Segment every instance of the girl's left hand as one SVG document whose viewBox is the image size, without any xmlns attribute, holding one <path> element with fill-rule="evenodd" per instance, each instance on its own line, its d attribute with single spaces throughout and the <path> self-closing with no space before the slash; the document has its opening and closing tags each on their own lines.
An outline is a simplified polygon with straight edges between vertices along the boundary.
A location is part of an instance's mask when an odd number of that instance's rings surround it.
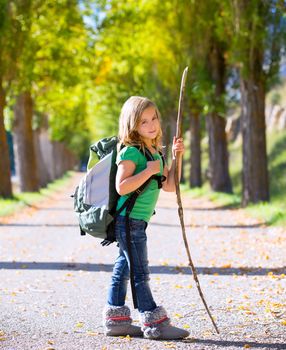
<svg viewBox="0 0 286 350">
<path fill-rule="evenodd" d="M 172 151 L 173 157 L 183 155 L 183 154 L 185 150 L 183 142 L 183 138 L 178 138 L 178 140 L 175 136 L 173 139 Z"/>
</svg>

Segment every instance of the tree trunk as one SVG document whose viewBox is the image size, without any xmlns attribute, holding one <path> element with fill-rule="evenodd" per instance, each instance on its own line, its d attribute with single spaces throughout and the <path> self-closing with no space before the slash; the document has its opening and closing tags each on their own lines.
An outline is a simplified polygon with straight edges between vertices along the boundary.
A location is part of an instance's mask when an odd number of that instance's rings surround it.
<svg viewBox="0 0 286 350">
<path fill-rule="evenodd" d="M 201 162 L 201 146 L 200 123 L 200 118 L 198 113 L 191 113 L 190 116 L 190 129 L 191 133 L 190 152 L 190 166 L 191 164 L 190 173 L 190 188 L 201 187 L 202 185 Z"/>
<path fill-rule="evenodd" d="M 33 134 L 34 136 L 34 144 L 36 156 L 36 160 L 38 169 L 38 176 L 40 187 L 44 187 L 48 184 L 50 180 L 49 175 L 48 166 L 50 166 L 45 163 L 45 158 L 44 158 L 46 150 L 42 146 L 41 142 L 42 140 L 43 133 L 40 129 L 36 129 Z"/>
<path fill-rule="evenodd" d="M 4 117 L 5 97 L 5 93 L 0 80 L 0 150 L 1 154 L 0 163 L 0 196 L 6 198 L 12 198 L 12 192 L 11 175 L 10 166 L 9 151 L 4 123 Z"/>
<path fill-rule="evenodd" d="M 240 69 L 240 86 L 242 110 L 241 115 L 241 125 L 243 141 L 243 166 L 242 181 L 243 185 L 242 202 L 244 206 L 251 202 L 255 203 L 261 201 L 269 201 L 269 185 L 267 163 L 265 114 L 265 82 L 266 77 L 263 69 L 265 54 L 265 41 L 261 33 L 267 25 L 266 19 L 268 15 L 267 2 L 260 1 L 253 3 L 245 0 L 243 1 L 237 1 L 234 3 L 240 30 L 249 32 L 249 36 L 244 37 L 243 46 L 243 63 Z M 257 20 L 253 21 L 253 16 L 249 15 L 254 12 Z"/>
<path fill-rule="evenodd" d="M 207 121 L 209 138 L 209 172 L 211 187 L 214 191 L 232 193 L 232 189 L 231 180 L 229 175 L 228 162 L 227 141 L 226 137 L 225 128 L 226 123 L 224 118 L 221 117 L 215 113 L 213 113 L 207 117 Z"/>
<path fill-rule="evenodd" d="M 226 68 L 223 49 L 220 44 L 214 38 L 209 54 L 209 70 L 212 80 L 215 85 L 214 102 L 215 109 L 208 117 L 209 151 L 209 171 L 211 187 L 214 191 L 232 193 L 232 186 L 229 171 L 227 141 L 225 128 L 226 124 L 226 120 L 219 115 L 219 109 L 224 107 L 223 97 L 225 92 L 225 72 Z"/>
<path fill-rule="evenodd" d="M 240 87 L 241 93 L 242 113 L 241 117 L 242 125 L 243 147 L 243 172 L 242 176 L 243 188 L 243 193 L 242 204 L 246 205 L 250 202 L 269 201 L 269 188 L 267 162 L 266 137 L 265 132 L 265 94 L 264 85 L 262 79 L 256 82 L 250 79 L 241 79 Z"/>
<path fill-rule="evenodd" d="M 16 174 L 18 172 L 20 189 L 22 191 L 37 191 L 39 188 L 39 184 L 37 168 L 36 155 L 34 144 L 32 125 L 33 105 L 32 98 L 29 92 L 22 92 L 17 98 L 14 110 L 15 114 L 14 132 L 16 164 Z"/>
</svg>

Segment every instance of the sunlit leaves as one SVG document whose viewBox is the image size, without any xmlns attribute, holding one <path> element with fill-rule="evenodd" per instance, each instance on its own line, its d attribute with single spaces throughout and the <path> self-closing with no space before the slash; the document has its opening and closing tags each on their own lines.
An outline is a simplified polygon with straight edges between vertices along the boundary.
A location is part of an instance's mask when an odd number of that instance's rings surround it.
<svg viewBox="0 0 286 350">
<path fill-rule="evenodd" d="M 34 101 L 34 109 L 37 120 L 33 127 L 40 127 L 44 125 L 49 127 L 51 137 L 55 140 L 63 141 L 79 155 L 86 146 L 86 140 L 90 138 L 87 123 L 86 101 L 87 97 L 86 92 L 90 84 L 90 80 L 96 75 L 90 74 L 95 71 L 90 29 L 86 27 L 77 1 L 48 1 L 29 0 L 21 2 L 11 1 L 4 4 L 2 15 L 6 19 L 1 28 L 0 43 L 0 66 L 2 70 L 1 76 L 4 87 L 9 87 L 6 91 L 9 106 L 13 106 L 13 97 L 25 90 L 31 91 Z"/>
</svg>

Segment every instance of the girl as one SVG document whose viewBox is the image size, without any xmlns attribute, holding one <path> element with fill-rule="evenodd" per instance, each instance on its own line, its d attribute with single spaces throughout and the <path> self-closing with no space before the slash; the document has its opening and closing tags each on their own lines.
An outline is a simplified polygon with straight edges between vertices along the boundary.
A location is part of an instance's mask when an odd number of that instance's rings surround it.
<svg viewBox="0 0 286 350">
<path fill-rule="evenodd" d="M 127 335 L 137 336 L 142 335 L 146 338 L 153 339 L 177 339 L 186 337 L 190 334 L 186 331 L 172 326 L 164 308 L 155 304 L 149 285 L 149 273 L 145 230 L 154 210 L 159 194 L 158 181 L 152 180 L 137 199 L 130 215 L 131 250 L 133 259 L 134 278 L 138 308 L 140 314 L 141 328 L 131 324 L 130 310 L 125 304 L 125 300 L 129 275 L 129 262 L 126 238 L 126 231 L 125 210 L 116 218 L 115 233 L 119 248 L 119 255 L 115 262 L 111 283 L 108 295 L 108 301 L 103 314 L 105 334 L 110 336 Z M 118 202 L 117 209 L 121 207 L 131 193 L 137 189 L 153 175 L 163 175 L 167 178 L 162 185 L 164 191 L 175 191 L 175 168 L 174 155 L 178 155 L 179 163 L 184 150 L 183 139 L 174 139 L 172 148 L 173 158 L 171 167 L 164 166 L 160 155 L 162 131 L 160 124 L 160 114 L 155 104 L 145 97 L 131 96 L 122 107 L 119 123 L 119 142 L 125 146 L 119 153 L 117 159 L 118 168 L 116 178 L 116 188 L 121 197 Z M 138 148 L 144 151 L 148 150 L 153 155 L 154 161 L 147 161 L 146 158 Z"/>
</svg>

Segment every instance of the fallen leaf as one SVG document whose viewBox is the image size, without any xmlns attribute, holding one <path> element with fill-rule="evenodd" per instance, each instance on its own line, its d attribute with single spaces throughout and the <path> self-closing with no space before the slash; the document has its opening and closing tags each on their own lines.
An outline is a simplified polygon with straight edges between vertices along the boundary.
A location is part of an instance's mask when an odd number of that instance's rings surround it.
<svg viewBox="0 0 286 350">
<path fill-rule="evenodd" d="M 86 333 L 88 336 L 96 336 L 99 334 L 97 332 L 89 331 Z"/>
<path fill-rule="evenodd" d="M 127 341 L 131 341 L 132 337 L 131 339 L 130 335 L 125 335 L 127 336 L 120 336 L 121 339 L 126 339 Z"/>
<path fill-rule="evenodd" d="M 180 285 L 175 285 L 174 288 L 178 289 L 182 289 L 184 287 Z"/>
<path fill-rule="evenodd" d="M 174 343 L 170 342 L 164 342 L 164 347 L 167 348 L 174 348 L 175 350 L 176 346 Z"/>
<path fill-rule="evenodd" d="M 232 267 L 230 263 L 229 264 L 225 264 L 220 267 L 224 269 L 231 268 Z"/>
<path fill-rule="evenodd" d="M 84 323 L 82 322 L 78 322 L 76 325 L 77 328 L 82 328 L 84 325 Z"/>
</svg>

